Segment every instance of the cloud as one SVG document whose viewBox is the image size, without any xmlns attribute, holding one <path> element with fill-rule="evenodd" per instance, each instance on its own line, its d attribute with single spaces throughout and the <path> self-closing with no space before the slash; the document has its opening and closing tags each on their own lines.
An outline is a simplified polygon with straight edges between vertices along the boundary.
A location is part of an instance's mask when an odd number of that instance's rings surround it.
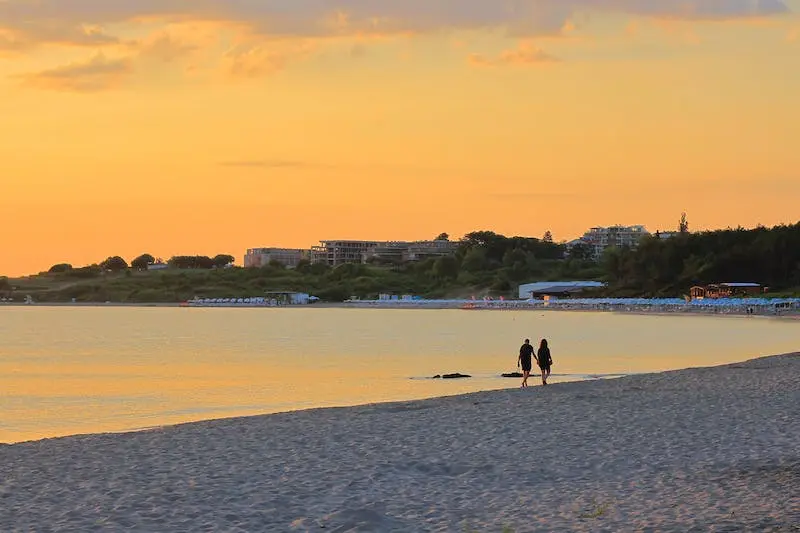
<svg viewBox="0 0 800 533">
<path fill-rule="evenodd" d="M 224 55 L 228 74 L 235 78 L 252 78 L 264 76 L 284 69 L 288 63 L 300 60 L 310 55 L 314 49 L 314 45 L 308 42 L 292 43 L 269 42 L 262 44 L 242 44 L 235 46 Z"/>
<path fill-rule="evenodd" d="M 40 79 L 31 74 L 29 80 L 48 80 L 46 86 L 99 88 L 117 85 L 133 63 L 150 58 L 170 63 L 194 54 L 200 45 L 211 52 L 225 42 L 219 29 L 232 30 L 236 35 L 224 56 L 214 50 L 213 68 L 222 68 L 233 78 L 252 78 L 278 72 L 293 62 L 304 60 L 332 40 L 350 39 L 352 57 L 359 57 L 364 51 L 362 42 L 379 38 L 460 31 L 490 29 L 524 40 L 570 34 L 576 23 L 592 13 L 611 13 L 662 20 L 747 20 L 789 13 L 786 0 L 0 0 L 0 54 L 34 53 L 38 47 L 50 45 L 88 47 L 118 54 L 121 49 L 134 53 L 128 61 L 94 60 L 87 65 L 73 64 L 39 74 L 49 76 Z M 216 25 L 217 41 L 200 43 L 168 32 L 132 46 L 122 31 L 132 23 L 167 26 Z M 472 65 L 528 65 L 552 62 L 557 59 L 532 45 L 504 52 L 495 58 L 475 53 L 468 58 Z M 83 83 L 62 81 L 75 80 L 72 71 L 80 73 Z"/>
<path fill-rule="evenodd" d="M 21 52 L 26 46 L 24 42 L 20 41 L 19 37 L 12 31 L 0 29 L 0 54 L 11 52 Z"/>
<path fill-rule="evenodd" d="M 76 92 L 95 92 L 119 86 L 132 72 L 132 67 L 129 59 L 108 59 L 103 53 L 98 53 L 87 61 L 70 63 L 59 67 L 19 76 L 25 85 L 42 89 Z"/>
<path fill-rule="evenodd" d="M 482 67 L 521 66 L 529 66 L 557 62 L 561 60 L 537 47 L 533 44 L 528 42 L 521 42 L 517 48 L 503 51 L 496 57 L 488 57 L 481 54 L 473 53 L 467 58 L 470 65 Z"/>
<path fill-rule="evenodd" d="M 678 0 L 609 0 L 597 3 L 608 4 L 607 8 L 615 8 L 619 11 L 635 15 L 648 17 L 693 20 L 720 20 L 764 17 L 787 14 L 791 11 L 784 0 L 692 0 L 688 1 Z M 589 0 L 583 3 L 593 3 Z"/>
<path fill-rule="evenodd" d="M 162 32 L 142 42 L 137 42 L 136 45 L 139 49 L 139 56 L 143 58 L 150 58 L 159 60 L 168 63 L 172 62 L 178 59 L 186 57 L 199 50 L 199 45 L 182 42 L 166 32 Z"/>
<path fill-rule="evenodd" d="M 66 41 L 78 44 L 113 39 L 98 29 L 108 25 L 148 18 L 176 20 L 221 21 L 247 25 L 260 34 L 272 36 L 327 37 L 376 33 L 423 32 L 457 29 L 504 28 L 513 35 L 528 36 L 545 35 L 560 31 L 575 13 L 590 11 L 611 12 L 659 18 L 719 20 L 769 16 L 790 12 L 784 0 L 512 0 L 500 1 L 478 0 L 310 0 L 70 0 L 0 0 L 0 26 L 23 32 L 29 39 L 47 42 Z"/>
<path fill-rule="evenodd" d="M 119 42 L 118 52 L 125 55 L 110 60 L 102 50 L 88 60 L 73 62 L 47 70 L 15 76 L 29 87 L 47 90 L 82 92 L 95 92 L 119 88 L 135 71 L 147 66 L 148 61 L 171 63 L 179 59 L 188 57 L 200 49 L 199 45 L 182 41 L 166 31 L 160 31 L 140 40 Z"/>
<path fill-rule="evenodd" d="M 30 50 L 42 44 L 52 44 L 83 47 L 99 47 L 120 43 L 118 38 L 108 34 L 101 26 L 88 23 L 65 23 L 58 21 L 32 19 L 34 20 L 19 21 L 15 24 L 11 21 L 4 21 L 0 15 L 0 50 L 6 49 L 20 52 Z M 4 3 L 0 2 L 0 14 Z"/>
</svg>

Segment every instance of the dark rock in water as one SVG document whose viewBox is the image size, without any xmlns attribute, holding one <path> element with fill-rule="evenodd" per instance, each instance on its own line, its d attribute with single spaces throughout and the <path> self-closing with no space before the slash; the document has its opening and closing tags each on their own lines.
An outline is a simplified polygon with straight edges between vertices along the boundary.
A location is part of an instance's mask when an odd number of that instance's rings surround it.
<svg viewBox="0 0 800 533">
<path fill-rule="evenodd" d="M 519 372 L 512 372 L 510 373 L 505 373 L 501 374 L 502 377 L 507 378 L 519 378 L 523 377 L 523 374 Z"/>
<path fill-rule="evenodd" d="M 458 373 L 453 373 L 451 374 L 440 375 L 436 375 L 431 379 L 450 379 L 469 378 L 472 376 Z"/>
</svg>

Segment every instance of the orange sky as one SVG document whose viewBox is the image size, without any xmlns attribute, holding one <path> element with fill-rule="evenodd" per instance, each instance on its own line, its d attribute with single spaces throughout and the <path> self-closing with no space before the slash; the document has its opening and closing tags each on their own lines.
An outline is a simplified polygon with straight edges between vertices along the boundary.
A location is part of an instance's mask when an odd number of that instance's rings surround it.
<svg viewBox="0 0 800 533">
<path fill-rule="evenodd" d="M 572 239 L 592 225 L 644 224 L 651 230 L 676 228 L 681 211 L 687 211 L 692 229 L 796 222 L 800 217 L 800 0 L 515 0 L 509 3 L 480 0 L 342 0 L 338 2 L 199 0 L 190 11 L 178 0 L 86 0 L 82 2 L 5 0 L 0 5 L 0 276 L 39 272 L 60 261 L 80 265 L 115 256 L 233 253 L 240 260 L 247 247 L 276 245 L 306 247 L 328 238 L 401 239 L 432 238 L 444 230 L 456 238 L 476 228 L 538 237 L 550 229 L 557 239 Z"/>
</svg>

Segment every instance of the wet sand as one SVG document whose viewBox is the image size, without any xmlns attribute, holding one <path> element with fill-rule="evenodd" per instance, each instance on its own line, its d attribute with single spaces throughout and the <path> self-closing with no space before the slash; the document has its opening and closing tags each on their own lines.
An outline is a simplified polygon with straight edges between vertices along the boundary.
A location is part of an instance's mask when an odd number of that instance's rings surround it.
<svg viewBox="0 0 800 533">
<path fill-rule="evenodd" d="M 0 446 L 0 531 L 320 531 L 501 531 L 505 526 L 513 531 L 794 531 L 800 522 L 800 353 L 756 359 L 744 363 L 601 380 L 478 393 L 430 400 L 309 411 L 195 423 L 133 433 L 71 437 Z"/>
</svg>

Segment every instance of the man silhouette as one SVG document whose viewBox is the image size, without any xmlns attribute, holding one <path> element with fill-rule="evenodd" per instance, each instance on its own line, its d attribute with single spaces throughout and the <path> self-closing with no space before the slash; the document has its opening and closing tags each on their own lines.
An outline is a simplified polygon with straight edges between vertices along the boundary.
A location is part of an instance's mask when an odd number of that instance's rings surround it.
<svg viewBox="0 0 800 533">
<path fill-rule="evenodd" d="M 532 367 L 532 358 L 534 353 L 534 349 L 529 339 L 525 339 L 524 343 L 520 348 L 518 360 L 518 368 L 521 367 L 523 374 L 523 379 L 521 387 L 528 387 L 527 381 Z"/>
</svg>

